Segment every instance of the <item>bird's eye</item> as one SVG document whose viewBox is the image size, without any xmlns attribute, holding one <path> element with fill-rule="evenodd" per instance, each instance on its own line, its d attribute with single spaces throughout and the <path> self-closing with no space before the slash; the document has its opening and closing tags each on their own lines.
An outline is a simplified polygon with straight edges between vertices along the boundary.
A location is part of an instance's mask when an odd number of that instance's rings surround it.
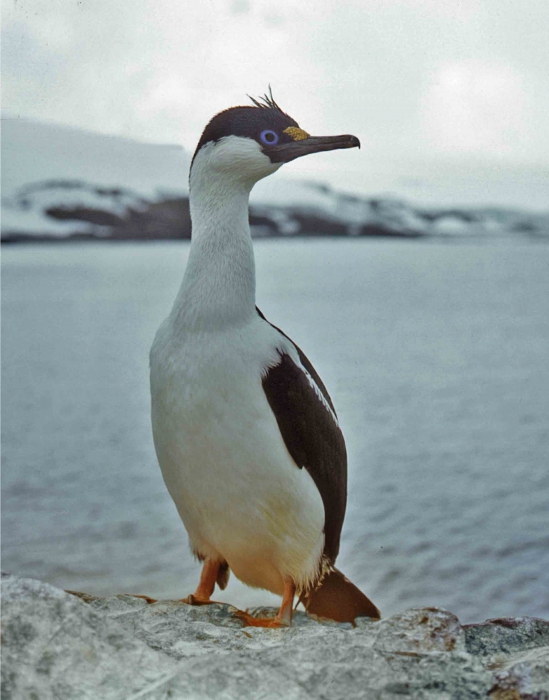
<svg viewBox="0 0 549 700">
<path fill-rule="evenodd" d="M 267 145 L 274 145 L 278 143 L 279 137 L 277 133 L 271 130 L 265 130 L 260 133 L 260 138 L 263 143 Z"/>
</svg>

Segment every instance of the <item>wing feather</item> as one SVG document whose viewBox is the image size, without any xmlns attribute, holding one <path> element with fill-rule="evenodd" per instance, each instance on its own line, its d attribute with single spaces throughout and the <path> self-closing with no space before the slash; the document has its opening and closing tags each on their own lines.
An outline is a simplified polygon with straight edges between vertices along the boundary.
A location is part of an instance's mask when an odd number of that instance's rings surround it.
<svg viewBox="0 0 549 700">
<path fill-rule="evenodd" d="M 347 459 L 345 443 L 332 402 L 325 387 L 313 366 L 300 349 L 286 335 L 278 331 L 292 343 L 298 353 L 300 362 L 296 363 L 292 357 L 281 348 L 278 352 L 281 361 L 266 370 L 262 383 L 268 402 L 274 414 L 285 444 L 297 467 L 307 469 L 320 493 L 325 508 L 325 555 L 333 565 L 338 554 L 342 527 L 345 515 L 347 492 Z"/>
</svg>

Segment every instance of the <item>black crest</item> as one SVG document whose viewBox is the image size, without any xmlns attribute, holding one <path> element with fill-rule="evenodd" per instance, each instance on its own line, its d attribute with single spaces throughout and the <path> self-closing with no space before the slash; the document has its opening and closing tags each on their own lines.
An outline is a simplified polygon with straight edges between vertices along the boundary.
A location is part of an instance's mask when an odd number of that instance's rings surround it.
<svg viewBox="0 0 549 700">
<path fill-rule="evenodd" d="M 293 139 L 283 131 L 289 127 L 299 127 L 296 121 L 282 110 L 273 98 L 272 91 L 269 85 L 269 93 L 257 99 L 249 97 L 254 106 L 238 106 L 229 108 L 219 113 L 213 117 L 204 130 L 200 139 L 193 157 L 193 161 L 200 149 L 209 142 L 216 142 L 223 138 L 231 135 L 255 139 L 263 147 L 260 135 L 265 130 L 272 130 L 279 136 L 279 143 L 290 143 Z"/>
<path fill-rule="evenodd" d="M 269 93 L 263 96 L 256 99 L 247 94 L 247 96 L 256 107 L 262 109 L 268 109 L 277 110 L 289 118 L 283 111 L 273 98 L 271 86 L 269 84 Z"/>
</svg>

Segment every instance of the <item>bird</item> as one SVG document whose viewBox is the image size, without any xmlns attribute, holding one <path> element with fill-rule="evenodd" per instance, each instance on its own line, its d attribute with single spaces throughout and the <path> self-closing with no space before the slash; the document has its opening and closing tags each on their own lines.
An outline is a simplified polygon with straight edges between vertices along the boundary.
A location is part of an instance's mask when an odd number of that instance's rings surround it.
<svg viewBox="0 0 549 700">
<path fill-rule="evenodd" d="M 170 312 L 157 331 L 150 353 L 151 418 L 155 449 L 164 480 L 188 534 L 191 551 L 203 565 L 196 592 L 181 600 L 197 605 L 211 603 L 216 583 L 222 591 L 227 585 L 230 570 L 242 583 L 283 596 L 280 608 L 275 617 L 259 617 L 245 611 L 237 612 L 246 625 L 274 628 L 291 626 L 296 596 L 309 614 L 332 620 L 354 622 L 360 615 L 380 619 L 379 609 L 335 567 L 347 501 L 347 457 L 345 443 L 334 405 L 322 380 L 302 349 L 266 318 L 256 305 L 255 265 L 248 210 L 249 195 L 256 182 L 276 172 L 282 165 L 309 154 L 361 146 L 354 135 L 311 136 L 275 102 L 270 85 L 268 93 L 247 105 L 231 107 L 215 115 L 205 127 L 192 158 L 189 176 L 189 200 L 192 229 L 190 252 L 180 288 Z"/>
</svg>

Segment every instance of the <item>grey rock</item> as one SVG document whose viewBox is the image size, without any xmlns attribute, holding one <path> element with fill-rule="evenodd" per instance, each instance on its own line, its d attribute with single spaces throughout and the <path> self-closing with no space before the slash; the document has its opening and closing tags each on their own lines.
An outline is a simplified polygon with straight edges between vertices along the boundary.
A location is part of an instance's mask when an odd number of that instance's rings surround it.
<svg viewBox="0 0 549 700">
<path fill-rule="evenodd" d="M 412 609 L 377 622 L 362 618 L 354 628 L 348 624 L 327 623 L 297 612 L 291 628 L 278 630 L 244 627 L 231 605 L 190 606 L 180 601 L 149 602 L 127 595 L 104 598 L 72 595 L 37 581 L 8 576 L 2 580 L 3 598 L 2 698 L 6 700 L 31 699 L 76 700 L 82 698 L 115 700 L 211 698 L 216 700 L 285 698 L 289 700 L 355 698 L 445 700 L 479 698 L 498 700 L 549 700 L 549 621 L 525 618 L 462 626 L 453 614 L 437 608 Z M 261 614 L 275 614 L 274 610 L 263 610 Z"/>
<path fill-rule="evenodd" d="M 481 624 L 468 625 L 464 626 L 467 650 L 475 654 L 511 653 L 541 647 L 549 647 L 549 623 L 542 619 L 523 617 L 525 618 L 501 618 L 489 620 Z"/>
<path fill-rule="evenodd" d="M 106 700 L 127 698 L 156 682 L 166 674 L 176 671 L 175 664 L 169 657 L 129 634 L 117 623 L 77 598 L 51 586 L 34 580 L 2 576 L 2 700 L 43 700 L 67 698 L 100 698 Z"/>
</svg>

